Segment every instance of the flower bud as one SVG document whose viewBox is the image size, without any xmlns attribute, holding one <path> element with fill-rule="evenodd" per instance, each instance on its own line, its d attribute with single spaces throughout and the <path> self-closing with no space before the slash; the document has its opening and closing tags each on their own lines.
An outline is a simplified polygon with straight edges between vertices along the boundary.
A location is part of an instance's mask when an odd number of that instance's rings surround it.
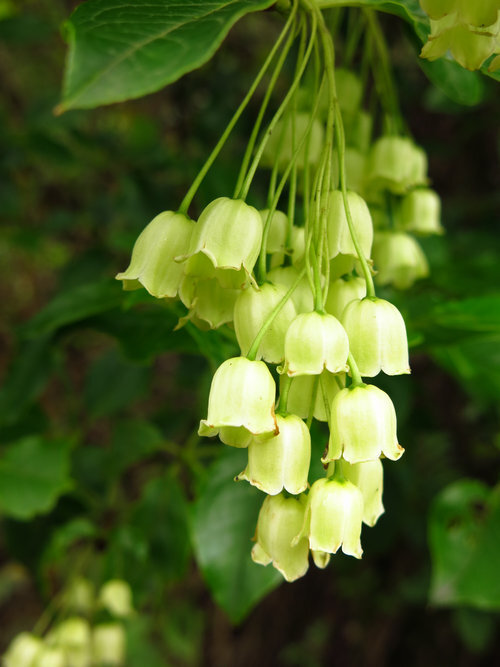
<svg viewBox="0 0 500 667">
<path fill-rule="evenodd" d="M 246 434 L 268 436 L 278 434 L 274 409 L 276 388 L 274 380 L 266 364 L 261 361 L 251 361 L 242 356 L 226 360 L 217 370 L 212 381 L 209 398 L 207 419 L 200 422 L 199 435 L 209 437 L 220 434 L 222 440 L 226 427 L 232 427 L 230 431 L 231 439 L 236 438 L 238 442 L 245 442 Z M 223 440 L 227 444 L 231 445 L 234 443 Z"/>
<path fill-rule="evenodd" d="M 404 230 L 424 235 L 433 234 L 440 234 L 445 233 L 440 221 L 441 204 L 439 196 L 433 190 L 426 188 L 418 188 L 409 193 L 403 198 L 400 211 L 400 217 L 401 225 Z"/>
<path fill-rule="evenodd" d="M 285 366 L 288 376 L 303 375 L 318 375 L 325 369 L 333 373 L 338 373 L 347 370 L 347 358 L 349 351 L 349 345 L 347 335 L 341 324 L 334 316 L 327 314 L 322 314 L 314 312 L 300 314 L 293 321 L 287 331 L 285 341 Z"/>
<path fill-rule="evenodd" d="M 330 435 L 327 455 L 322 459 L 323 463 L 338 459 L 342 456 L 348 463 L 356 463 L 373 460 L 379 458 L 381 454 L 394 461 L 400 458 L 404 450 L 397 442 L 395 409 L 389 395 L 373 385 L 362 384 L 343 389 L 333 398 L 330 415 Z"/>
<path fill-rule="evenodd" d="M 44 649 L 44 643 L 40 638 L 28 632 L 22 632 L 13 639 L 3 657 L 3 664 L 7 667 L 32 667 L 40 654 Z"/>
<path fill-rule="evenodd" d="M 132 615 L 134 612 L 132 600 L 132 592 L 130 586 L 126 581 L 118 579 L 114 579 L 106 582 L 101 588 L 99 595 L 99 601 L 100 605 L 107 609 L 113 616 L 120 617 L 126 617 Z"/>
<path fill-rule="evenodd" d="M 335 554 L 340 547 L 345 554 L 360 558 L 362 554 L 360 539 L 363 509 L 363 499 L 360 490 L 350 482 L 346 480 L 342 480 L 322 478 L 314 482 L 308 495 L 308 502 L 306 512 L 306 518 L 303 529 L 299 537 L 307 533 L 311 550 Z"/>
<path fill-rule="evenodd" d="M 266 565 L 270 563 L 280 572 L 287 581 L 293 581 L 305 575 L 308 568 L 308 544 L 307 539 L 296 539 L 303 525 L 306 501 L 304 496 L 286 498 L 281 494 L 274 496 L 267 496 L 261 508 L 258 519 L 256 533 L 256 543 L 252 550 L 252 559 L 259 564 Z M 291 541 L 295 541 L 293 547 Z"/>
<path fill-rule="evenodd" d="M 345 255 L 352 255 L 356 257 L 357 253 L 349 230 L 342 192 L 338 190 L 329 192 L 327 229 L 328 239 L 328 255 L 330 259 L 341 253 Z M 373 226 L 370 213 L 366 202 L 355 191 L 348 191 L 347 199 L 355 232 L 364 257 L 370 258 L 373 237 Z"/>
<path fill-rule="evenodd" d="M 80 617 L 71 617 L 66 619 L 52 629 L 47 636 L 47 644 L 64 650 L 66 667 L 89 667 L 91 663 L 91 633 L 89 624 L 87 620 Z"/>
<path fill-rule="evenodd" d="M 234 324 L 236 336 L 242 355 L 246 355 L 263 325 L 272 312 L 288 291 L 285 286 L 266 283 L 258 290 L 249 288 L 239 293 L 234 306 Z M 293 301 L 289 299 L 276 316 L 266 332 L 259 347 L 257 358 L 262 358 L 269 363 L 280 363 L 284 357 L 284 342 L 287 329 L 297 314 Z"/>
<path fill-rule="evenodd" d="M 261 244 L 263 227 L 261 218 L 257 210 L 243 201 L 221 197 L 211 202 L 203 211 L 194 227 L 188 254 L 177 259 L 187 259 L 195 256 L 199 253 L 206 255 L 217 270 L 217 275 L 222 271 L 234 272 L 243 269 L 250 276 L 259 254 Z"/>
<path fill-rule="evenodd" d="M 343 387 L 345 384 L 345 374 L 333 374 L 326 370 L 319 375 L 298 375 L 293 378 L 290 386 L 287 405 L 289 412 L 295 414 L 304 419 L 308 418 L 313 397 L 315 397 L 314 406 L 313 417 L 319 421 L 326 422 L 329 420 L 329 414 L 331 403 L 334 397 L 340 390 L 338 380 Z"/>
<path fill-rule="evenodd" d="M 425 152 L 406 137 L 385 136 L 380 138 L 373 144 L 369 154 L 366 169 L 366 179 L 370 192 L 377 192 L 381 190 L 388 190 L 395 194 L 404 194 L 412 187 L 426 184 L 427 160 Z"/>
<path fill-rule="evenodd" d="M 388 301 L 374 297 L 366 297 L 360 300 L 353 300 L 345 307 L 341 320 L 349 339 L 350 350 L 357 364 L 360 374 L 367 377 L 373 377 L 382 371 L 388 375 L 394 375 L 410 373 L 406 330 L 404 321 L 398 309 Z"/>
<path fill-rule="evenodd" d="M 306 112 L 297 112 L 293 119 L 287 118 L 280 120 L 276 125 L 266 144 L 261 161 L 262 166 L 273 167 L 277 161 L 279 168 L 282 172 L 290 163 L 295 151 L 307 130 L 310 120 L 310 114 Z M 312 122 L 308 138 L 306 138 L 302 149 L 296 158 L 296 165 L 298 169 L 303 169 L 306 164 L 314 165 L 318 163 L 324 144 L 324 131 L 321 122 L 315 118 Z"/>
<path fill-rule="evenodd" d="M 226 289 L 221 286 L 218 280 L 213 279 L 197 279 L 186 275 L 180 286 L 179 295 L 183 304 L 191 310 L 185 318 L 181 318 L 182 323 L 188 319 L 196 323 L 200 320 L 207 323 L 209 328 L 215 329 L 233 320 L 234 307 L 241 290 Z"/>
<path fill-rule="evenodd" d="M 93 608 L 94 604 L 95 594 L 94 587 L 91 581 L 82 577 L 76 577 L 70 584 L 65 595 L 65 606 L 74 611 L 80 612 L 85 614 L 89 614 Z"/>
<path fill-rule="evenodd" d="M 126 641 L 125 631 L 120 623 L 107 623 L 95 626 L 92 635 L 92 646 L 93 664 L 99 665 L 103 664 L 108 665 L 123 665 L 125 661 Z"/>
<path fill-rule="evenodd" d="M 41 652 L 36 656 L 36 660 L 33 664 L 37 667 L 68 667 L 68 664 L 65 650 L 59 647 L 43 646 Z"/>
<path fill-rule="evenodd" d="M 156 216 L 139 235 L 133 248 L 131 261 L 126 271 L 117 274 L 116 279 L 122 281 L 124 290 L 131 290 L 138 289 L 142 286 L 153 296 L 160 298 L 172 298 L 176 296 L 184 271 L 184 266 L 176 262 L 174 258 L 187 252 L 193 230 L 195 226 L 194 222 L 182 214 L 167 211 Z"/>
<path fill-rule="evenodd" d="M 415 281 L 429 275 L 429 267 L 424 253 L 417 241 L 411 236 L 403 232 L 383 231 L 376 233 L 373 248 L 373 255 L 374 267 L 378 271 L 375 276 L 375 280 L 378 285 L 392 284 L 399 289 L 409 289 Z"/>
<path fill-rule="evenodd" d="M 340 319 L 345 308 L 348 303 L 355 299 L 363 299 L 366 295 L 366 283 L 364 279 L 360 277 L 349 276 L 344 279 L 340 278 L 331 283 L 329 287 L 328 296 L 325 305 L 325 310 L 329 313 Z"/>
<path fill-rule="evenodd" d="M 295 415 L 291 414 L 286 416 L 276 415 L 279 434 L 265 440 L 252 440 L 248 448 L 248 464 L 244 471 L 238 475 L 237 480 L 246 480 L 256 487 L 270 495 L 276 495 L 284 489 L 290 493 L 296 495 L 302 493 L 307 487 L 311 450 L 311 444 L 309 431 L 302 419 Z"/>
<path fill-rule="evenodd" d="M 281 211 L 277 210 L 272 214 L 266 247 L 267 253 L 284 253 L 288 227 L 288 218 L 286 214 Z M 267 209 L 259 211 L 262 221 L 264 227 L 267 221 L 269 210 Z"/>
<path fill-rule="evenodd" d="M 304 275 L 303 279 L 299 282 L 291 297 L 298 314 L 312 311 L 314 307 L 314 298 L 307 277 Z M 268 274 L 268 278 L 273 284 L 286 286 L 287 291 L 295 282 L 299 274 L 299 270 L 294 266 L 282 267 L 272 269 Z"/>
<path fill-rule="evenodd" d="M 375 525 L 379 517 L 383 514 L 384 510 L 382 501 L 383 483 L 383 468 L 382 461 L 378 459 L 353 464 L 349 463 L 342 458 L 334 465 L 339 465 L 342 473 L 346 479 L 353 483 L 361 491 L 363 498 L 363 522 L 370 527 Z"/>
</svg>

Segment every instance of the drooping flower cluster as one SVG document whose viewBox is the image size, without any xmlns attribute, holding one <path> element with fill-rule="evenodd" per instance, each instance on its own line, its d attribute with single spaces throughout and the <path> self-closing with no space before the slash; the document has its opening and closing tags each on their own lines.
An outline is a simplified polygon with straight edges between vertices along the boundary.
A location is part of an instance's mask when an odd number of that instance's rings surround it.
<svg viewBox="0 0 500 667">
<path fill-rule="evenodd" d="M 159 214 L 136 241 L 129 268 L 117 276 L 127 290 L 142 287 L 158 298 L 180 298 L 188 313 L 181 319 L 204 329 L 232 326 L 241 354 L 222 363 L 212 379 L 206 418 L 200 421 L 199 436 L 218 436 L 225 445 L 248 449 L 248 463 L 236 479 L 248 482 L 267 494 L 259 516 L 251 558 L 264 565 L 272 563 L 289 582 L 305 575 L 310 551 L 317 567 L 324 567 L 338 550 L 360 559 L 362 552 L 360 538 L 362 523 L 372 527 L 382 513 L 383 458 L 396 462 L 405 451 L 398 442 L 395 409 L 388 394 L 362 378 L 410 373 L 404 317 L 392 303 L 376 296 L 373 281 L 404 290 L 429 272 L 424 255 L 412 234 L 441 233 L 438 197 L 428 186 L 426 154 L 407 136 L 386 132 L 372 143 L 372 116 L 362 108 L 364 89 L 354 71 L 334 68 L 327 38 L 317 43 L 324 72 L 308 78 L 309 57 L 318 37 L 317 25 L 326 30 L 321 13 L 311 3 L 310 40 L 298 59 L 292 87 L 256 146 L 250 143 L 233 199 L 221 196 L 204 209 L 196 222 L 186 217 L 191 198 L 184 201 L 180 212 Z M 311 443 L 310 428 L 314 419 L 327 424 L 324 456 L 325 478 L 310 479 Z M 260 211 L 245 202 L 258 163 L 271 169 L 268 204 Z M 287 45 L 292 44 L 298 4 L 293 2 Z"/>
<path fill-rule="evenodd" d="M 3 657 L 3 664 L 7 667 L 91 667 L 97 665 L 112 665 L 118 667 L 125 664 L 126 644 L 126 635 L 122 620 L 135 613 L 132 604 L 132 594 L 129 586 L 125 581 L 116 579 L 107 581 L 96 596 L 92 584 L 88 579 L 77 577 L 64 593 L 60 611 L 65 619 L 54 623 L 44 636 L 28 632 L 22 632 L 13 639 Z M 109 617 L 93 626 L 89 619 L 96 610 Z"/>
</svg>

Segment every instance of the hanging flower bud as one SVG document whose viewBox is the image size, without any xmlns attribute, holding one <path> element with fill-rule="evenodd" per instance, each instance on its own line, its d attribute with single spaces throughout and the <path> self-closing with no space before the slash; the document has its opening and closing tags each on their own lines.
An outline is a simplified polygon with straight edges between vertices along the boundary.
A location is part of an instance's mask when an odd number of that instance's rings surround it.
<svg viewBox="0 0 500 667">
<path fill-rule="evenodd" d="M 173 259 L 187 252 L 193 230 L 195 225 L 193 221 L 181 214 L 169 211 L 161 213 L 153 219 L 141 233 L 135 243 L 130 264 L 126 271 L 117 274 L 116 279 L 122 281 L 124 290 L 131 290 L 138 289 L 142 286 L 153 296 L 160 298 L 172 298 L 176 296 L 184 273 L 184 267 Z"/>
<path fill-rule="evenodd" d="M 262 166 L 273 168 L 276 162 L 282 172 L 290 163 L 294 152 L 306 132 L 310 122 L 310 114 L 306 112 L 297 112 L 293 119 L 287 118 L 280 120 L 276 125 L 266 144 L 261 161 Z M 309 137 L 304 140 L 303 148 L 296 158 L 296 165 L 298 169 L 303 169 L 306 164 L 314 165 L 318 163 L 324 144 L 324 130 L 321 122 L 315 118 L 312 122 L 309 132 Z"/>
<path fill-rule="evenodd" d="M 378 285 L 392 284 L 399 289 L 408 289 L 418 280 L 429 275 L 429 267 L 424 253 L 417 241 L 411 236 L 403 232 L 383 231 L 376 233 L 373 248 L 373 255 L 374 267 L 378 271 L 375 276 L 375 280 Z"/>
<path fill-rule="evenodd" d="M 123 626 L 119 623 L 106 623 L 97 625 L 93 630 L 92 637 L 92 655 L 93 659 L 92 664 L 99 665 L 103 664 L 108 665 L 122 665 L 125 663 L 126 641 L 126 636 Z"/>
<path fill-rule="evenodd" d="M 291 297 L 298 314 L 311 312 L 314 307 L 314 298 L 307 277 L 304 275 L 303 279 L 298 284 Z M 272 269 L 268 274 L 269 281 L 276 285 L 282 285 L 286 287 L 287 291 L 296 281 L 300 271 L 294 266 L 287 267 L 281 267 Z"/>
<path fill-rule="evenodd" d="M 246 441 L 247 434 L 269 436 L 278 434 L 274 410 L 275 396 L 275 382 L 266 364 L 261 361 L 252 361 L 242 357 L 227 359 L 217 370 L 213 378 L 209 396 L 208 413 L 207 419 L 200 422 L 199 435 L 210 437 L 219 434 L 226 444 L 233 445 L 233 442 L 226 442 L 222 436 L 230 432 L 231 439 L 236 438 L 238 443 Z M 229 432 L 223 431 L 227 427 L 232 427 Z"/>
<path fill-rule="evenodd" d="M 313 417 L 319 421 L 326 422 L 329 420 L 329 413 L 331 404 L 334 397 L 340 390 L 339 381 L 342 387 L 345 386 L 345 374 L 333 374 L 326 370 L 319 375 L 298 375 L 294 377 L 291 383 L 288 396 L 288 409 L 291 413 L 295 414 L 304 419 L 308 418 L 313 398 L 314 398 L 314 406 Z"/>
<path fill-rule="evenodd" d="M 443 234 L 444 230 L 440 221 L 441 206 L 440 199 L 436 192 L 427 188 L 417 188 L 403 198 L 400 210 L 400 218 L 401 226 L 404 230 L 424 235 L 435 234 Z"/>
<path fill-rule="evenodd" d="M 314 312 L 300 314 L 293 321 L 289 327 L 285 339 L 285 368 L 288 376 L 303 375 L 318 375 L 325 369 L 333 373 L 339 373 L 347 370 L 347 357 L 349 353 L 349 345 L 347 335 L 341 324 L 334 316 L 327 314 L 322 314 Z"/>
<path fill-rule="evenodd" d="M 236 336 L 242 355 L 246 355 L 263 325 L 272 312 L 288 291 L 284 286 L 265 283 L 258 291 L 251 287 L 239 293 L 234 306 L 234 324 Z M 287 329 L 297 314 L 293 301 L 289 299 L 274 319 L 264 336 L 259 347 L 257 358 L 261 358 L 270 363 L 280 363 L 284 357 L 284 342 Z"/>
<path fill-rule="evenodd" d="M 120 617 L 126 617 L 132 615 L 134 611 L 132 600 L 132 592 L 130 586 L 126 581 L 118 579 L 114 579 L 106 582 L 101 588 L 99 594 L 99 601 L 100 605 L 107 609 L 113 616 Z"/>
<path fill-rule="evenodd" d="M 35 664 L 38 657 L 44 649 L 44 643 L 40 638 L 31 633 L 26 632 L 22 632 L 13 639 L 3 657 L 3 664 L 7 667 L 29 667 Z"/>
<path fill-rule="evenodd" d="M 342 458 L 334 465 L 339 465 L 342 473 L 346 479 L 353 483 L 361 491 L 363 498 L 363 522 L 370 527 L 374 526 L 380 516 L 384 513 L 384 509 L 382 501 L 383 483 L 383 468 L 382 461 L 378 459 L 353 464 L 349 463 Z"/>
<path fill-rule="evenodd" d="M 234 307 L 237 299 L 240 294 L 240 290 L 232 289 L 224 289 L 216 279 L 197 279 L 186 275 L 180 286 L 179 295 L 184 305 L 190 309 L 189 314 L 180 320 L 178 328 L 188 320 L 193 321 L 196 325 L 200 322 L 206 322 L 208 326 L 201 328 L 206 329 L 210 328 L 215 329 L 233 320 Z"/>
<path fill-rule="evenodd" d="M 405 451 L 397 442 L 395 409 L 389 395 L 373 385 L 362 384 L 343 389 L 333 398 L 330 416 L 330 434 L 328 450 L 326 455 L 322 460 L 324 464 L 342 457 L 350 463 L 356 463 L 378 459 L 382 453 L 391 460 L 398 460 Z"/>
<path fill-rule="evenodd" d="M 263 229 L 262 220 L 257 210 L 243 201 L 220 197 L 209 204 L 204 210 L 194 227 L 188 254 L 177 258 L 181 260 L 188 259 L 200 253 L 206 255 L 217 271 L 217 278 L 223 280 L 226 271 L 230 271 L 229 280 L 238 272 L 243 268 L 247 275 L 251 274 L 260 250 Z"/>
<path fill-rule="evenodd" d="M 304 525 L 298 539 L 307 536 L 311 550 L 335 554 L 340 547 L 345 554 L 360 558 L 362 554 L 360 539 L 363 509 L 363 498 L 359 489 L 347 480 L 342 480 L 323 478 L 314 482 L 308 495 L 308 500 Z"/>
<path fill-rule="evenodd" d="M 348 225 L 343 196 L 341 190 L 335 190 L 329 193 L 328 204 L 328 220 L 327 224 L 328 244 L 328 257 L 332 258 L 339 254 L 357 256 Z M 366 259 L 370 257 L 373 238 L 373 226 L 370 213 L 366 202 L 355 191 L 348 191 L 347 199 L 355 232 L 363 254 Z"/>
<path fill-rule="evenodd" d="M 284 253 L 288 227 L 288 218 L 286 214 L 281 211 L 277 210 L 273 213 L 271 220 L 267 241 L 266 249 L 268 254 L 275 253 Z M 263 226 L 265 225 L 268 217 L 269 211 L 267 208 L 259 212 L 262 220 Z"/>
<path fill-rule="evenodd" d="M 308 568 L 308 544 L 307 539 L 296 540 L 292 547 L 292 542 L 300 532 L 304 519 L 306 500 L 304 496 L 286 498 L 281 494 L 274 496 L 267 496 L 261 508 L 258 519 L 256 533 L 256 543 L 252 550 L 252 559 L 259 564 L 266 565 L 271 563 L 283 576 L 288 581 L 294 581 L 305 575 Z"/>
<path fill-rule="evenodd" d="M 331 283 L 329 287 L 328 296 L 325 305 L 325 310 L 329 313 L 340 319 L 346 305 L 355 299 L 363 299 L 366 295 L 366 281 L 362 278 L 353 276 L 349 276 L 344 279 L 340 278 Z"/>
<path fill-rule="evenodd" d="M 388 190 L 395 194 L 405 194 L 410 188 L 420 185 L 425 185 L 427 181 L 427 159 L 424 151 L 407 138 L 394 136 L 383 136 L 373 144 L 368 157 L 365 174 L 370 193 L 376 193 L 381 190 Z"/>
<path fill-rule="evenodd" d="M 382 371 L 388 375 L 394 375 L 410 373 L 408 354 L 408 347 L 405 323 L 398 309 L 388 301 L 374 297 L 366 297 L 360 300 L 353 300 L 345 308 L 341 320 L 349 339 L 350 350 L 356 362 L 361 375 L 367 377 L 373 377 Z"/>
<path fill-rule="evenodd" d="M 248 448 L 248 464 L 244 471 L 238 475 L 237 480 L 246 480 L 256 487 L 270 495 L 276 495 L 284 489 L 290 493 L 296 495 L 302 493 L 307 487 L 311 450 L 311 444 L 309 431 L 302 419 L 295 415 L 291 414 L 286 416 L 276 415 L 279 434 L 265 440 L 252 440 Z"/>
<path fill-rule="evenodd" d="M 72 667 L 86 667 L 90 665 L 91 655 L 91 632 L 89 623 L 86 619 L 79 617 L 71 617 L 64 620 L 50 631 L 46 639 L 47 644 L 55 647 L 64 651 L 65 659 L 64 665 Z"/>
</svg>

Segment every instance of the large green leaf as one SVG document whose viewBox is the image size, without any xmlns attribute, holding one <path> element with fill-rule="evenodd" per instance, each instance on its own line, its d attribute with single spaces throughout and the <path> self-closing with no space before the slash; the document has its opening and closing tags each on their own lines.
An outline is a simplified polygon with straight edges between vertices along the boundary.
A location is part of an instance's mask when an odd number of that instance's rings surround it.
<svg viewBox="0 0 500 667">
<path fill-rule="evenodd" d="M 119 285 L 114 281 L 108 281 L 86 284 L 61 292 L 27 323 L 22 331 L 27 337 L 52 334 L 60 328 L 117 307 L 123 300 L 123 293 Z"/>
<path fill-rule="evenodd" d="M 240 622 L 263 596 L 283 581 L 281 575 L 270 566 L 264 568 L 251 560 L 250 553 L 259 510 L 264 499 L 264 495 L 246 483 L 237 483 L 232 480 L 246 465 L 246 451 L 226 448 L 221 457 L 207 473 L 207 480 L 192 509 L 192 532 L 196 558 L 205 579 L 216 601 L 226 612 L 233 622 Z"/>
<path fill-rule="evenodd" d="M 4 514 L 19 519 L 30 519 L 36 514 L 48 512 L 54 505 L 59 496 L 70 488 L 71 482 L 69 475 L 69 458 L 71 443 L 59 440 L 53 441 L 36 436 L 23 439 L 8 446 L 0 460 L 0 509 Z"/>
<path fill-rule="evenodd" d="M 445 488 L 435 500 L 429 519 L 429 537 L 433 568 L 432 573 L 430 596 L 434 604 L 447 605 L 456 605 L 467 604 L 486 609 L 500 609 L 500 579 L 498 575 L 498 564 L 500 560 L 500 487 L 492 490 L 477 480 L 461 480 Z"/>
<path fill-rule="evenodd" d="M 418 58 L 418 63 L 428 79 L 448 97 L 456 103 L 467 106 L 473 106 L 478 104 L 483 100 L 485 89 L 484 80 L 482 76 L 474 71 L 465 70 L 458 62 L 443 57 L 434 61 L 430 61 L 422 58 Z"/>
<path fill-rule="evenodd" d="M 214 53 L 233 24 L 244 14 L 269 7 L 275 0 L 144 0 L 132 3 L 125 0 L 89 0 L 77 8 L 65 26 L 69 50 L 66 67 L 63 96 L 59 111 L 78 108 L 89 108 L 142 96 L 156 91 L 206 62 Z"/>
<path fill-rule="evenodd" d="M 493 333 L 500 334 L 500 295 L 493 294 L 491 295 L 481 296 L 460 301 L 454 301 L 438 305 L 431 314 L 431 318 L 435 324 L 443 328 L 466 333 Z"/>
</svg>

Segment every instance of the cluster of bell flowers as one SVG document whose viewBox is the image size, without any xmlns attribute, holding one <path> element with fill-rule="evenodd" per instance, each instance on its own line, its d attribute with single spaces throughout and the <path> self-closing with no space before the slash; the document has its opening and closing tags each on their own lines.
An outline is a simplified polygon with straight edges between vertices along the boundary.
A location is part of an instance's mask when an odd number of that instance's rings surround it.
<svg viewBox="0 0 500 667">
<path fill-rule="evenodd" d="M 470 70 L 479 69 L 487 59 L 494 54 L 500 53 L 500 0 L 420 0 L 421 8 L 430 16 L 431 31 L 427 43 L 423 46 L 420 56 L 432 61 L 444 55 L 449 51 L 460 65 Z M 489 65 L 489 71 L 497 71 L 500 67 L 500 55 L 496 56 Z"/>
<path fill-rule="evenodd" d="M 222 363 L 212 379 L 207 416 L 200 423 L 199 436 L 218 437 L 226 445 L 247 449 L 249 463 L 236 479 L 245 480 L 267 494 L 258 519 L 252 558 L 263 565 L 272 564 L 291 582 L 307 571 L 309 550 L 317 567 L 325 567 L 337 550 L 361 558 L 360 536 L 362 523 L 372 527 L 382 513 L 383 458 L 397 461 L 404 451 L 397 441 L 395 409 L 388 394 L 363 380 L 383 372 L 391 376 L 410 372 L 405 320 L 395 305 L 368 292 L 361 259 L 367 264 L 381 283 L 406 288 L 428 273 L 419 266 L 423 254 L 412 234 L 441 233 L 438 196 L 428 188 L 426 155 L 409 137 L 385 135 L 371 142 L 371 116 L 361 108 L 361 82 L 351 71 L 336 70 L 338 97 L 346 130 L 345 160 L 348 189 L 344 199 L 335 170 L 323 200 L 325 217 L 324 251 L 329 267 L 322 260 L 320 280 L 325 299 L 318 308 L 317 289 L 308 273 L 308 225 L 299 226 L 281 210 L 267 209 L 259 211 L 241 199 L 217 198 L 202 211 L 196 223 L 183 213 L 168 211 L 157 216 L 138 237 L 128 269 L 116 276 L 127 290 L 142 287 L 159 299 L 179 298 L 188 310 L 178 326 L 189 320 L 202 330 L 226 325 L 233 329 L 241 354 Z M 307 149 L 296 156 L 297 171 L 317 168 L 324 142 L 324 129 L 320 114 L 313 119 L 299 105 L 293 121 L 279 121 L 262 156 L 262 164 L 283 172 L 308 127 Z M 308 485 L 311 454 L 310 423 L 312 419 L 329 424 L 328 445 L 322 460 L 327 476 Z M 256 263 L 264 257 L 265 279 L 257 283 Z M 349 228 L 346 199 L 357 245 Z M 281 378 L 278 403 L 275 377 Z"/>
<path fill-rule="evenodd" d="M 62 608 L 66 617 L 53 625 L 43 637 L 31 632 L 22 632 L 13 639 L 3 657 L 4 667 L 83 667 L 120 666 L 125 664 L 126 654 L 126 633 L 122 620 L 134 614 L 130 586 L 123 580 L 115 579 L 105 582 L 96 596 L 92 583 L 88 579 L 77 577 L 64 593 Z M 94 624 L 88 619 L 96 612 L 108 617 Z"/>
</svg>

